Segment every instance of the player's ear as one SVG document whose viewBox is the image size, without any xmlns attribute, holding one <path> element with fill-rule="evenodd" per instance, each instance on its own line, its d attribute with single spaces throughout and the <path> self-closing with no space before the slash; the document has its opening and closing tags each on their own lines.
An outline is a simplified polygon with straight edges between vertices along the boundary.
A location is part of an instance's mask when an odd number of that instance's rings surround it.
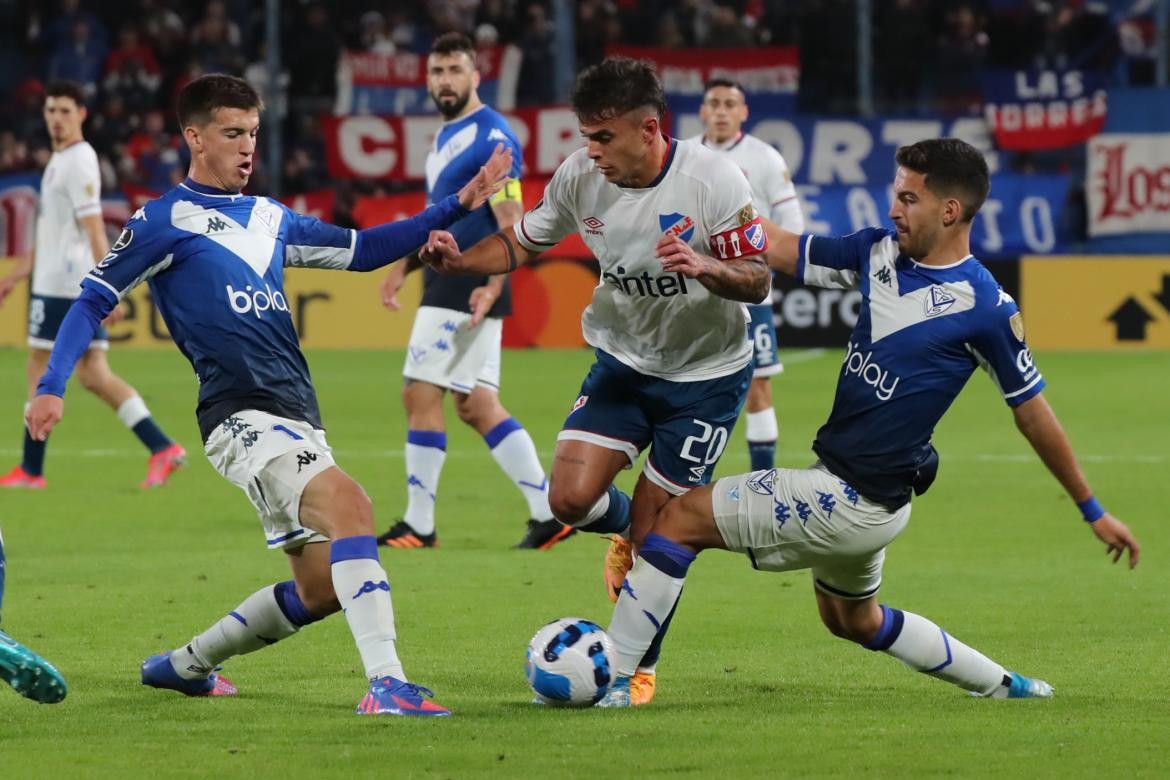
<svg viewBox="0 0 1170 780">
<path fill-rule="evenodd" d="M 186 142 L 193 153 L 201 152 L 202 141 L 200 133 L 196 127 L 189 125 L 183 128 L 183 135 Z"/>
<path fill-rule="evenodd" d="M 473 89 L 477 90 L 480 85 L 481 79 L 481 73 L 477 70 L 473 70 L 472 81 L 472 85 Z"/>
<path fill-rule="evenodd" d="M 661 133 L 660 119 L 654 114 L 649 114 L 642 120 L 642 131 L 644 140 L 648 143 L 653 141 L 654 138 Z"/>
<path fill-rule="evenodd" d="M 959 222 L 962 216 L 963 208 L 961 202 L 955 198 L 948 198 L 944 201 L 943 210 L 943 226 L 948 228 Z"/>
</svg>

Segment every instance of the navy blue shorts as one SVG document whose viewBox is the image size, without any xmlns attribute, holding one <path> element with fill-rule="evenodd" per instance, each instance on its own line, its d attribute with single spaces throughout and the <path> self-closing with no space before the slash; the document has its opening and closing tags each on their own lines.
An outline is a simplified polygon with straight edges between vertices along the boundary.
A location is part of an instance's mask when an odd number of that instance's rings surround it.
<svg viewBox="0 0 1170 780">
<path fill-rule="evenodd" d="M 30 299 L 28 325 L 28 346 L 48 350 L 52 349 L 62 322 L 75 299 L 55 297 L 33 294 Z M 108 349 L 109 345 L 107 328 L 99 326 L 88 349 Z"/>
<path fill-rule="evenodd" d="M 779 361 L 772 305 L 768 303 L 748 306 L 750 318 L 748 335 L 753 347 L 753 355 L 754 377 L 770 377 L 783 371 L 783 364 Z"/>
<path fill-rule="evenodd" d="M 752 374 L 751 363 L 732 374 L 714 379 L 690 382 L 676 382 L 641 374 L 601 350 L 596 350 L 597 360 L 582 384 L 579 396 L 557 439 L 583 441 L 626 453 L 632 466 L 643 449 L 651 447 L 643 472 L 650 481 L 674 495 L 679 495 L 709 482 L 742 408 Z"/>
</svg>

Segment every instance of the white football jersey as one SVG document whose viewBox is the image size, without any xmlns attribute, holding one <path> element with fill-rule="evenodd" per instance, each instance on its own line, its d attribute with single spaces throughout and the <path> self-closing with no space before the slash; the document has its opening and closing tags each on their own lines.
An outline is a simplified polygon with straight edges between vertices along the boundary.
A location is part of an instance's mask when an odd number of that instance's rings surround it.
<svg viewBox="0 0 1170 780">
<path fill-rule="evenodd" d="M 771 145 L 751 135 L 741 131 L 736 137 L 722 144 L 714 144 L 701 135 L 689 139 L 711 149 L 724 153 L 738 166 L 749 182 L 757 211 L 784 229 L 799 234 L 804 233 L 804 221 L 790 171 L 782 155 Z"/>
<path fill-rule="evenodd" d="M 52 154 L 43 174 L 38 204 L 35 243 L 35 262 L 32 279 L 32 294 L 75 299 L 81 293 L 80 282 L 95 265 L 90 243 L 79 222 L 80 217 L 101 214 L 100 195 L 100 174 L 97 155 L 89 143 L 80 141 Z"/>
<path fill-rule="evenodd" d="M 749 184 L 731 161 L 697 144 L 672 142 L 662 173 L 646 188 L 627 188 L 608 182 L 597 169 L 583 147 L 559 165 L 540 202 L 512 228 L 520 244 L 532 251 L 545 251 L 576 230 L 599 262 L 602 275 L 582 318 L 583 338 L 640 373 L 674 381 L 697 381 L 728 375 L 744 367 L 751 360 L 751 347 L 746 334 L 746 306 L 712 294 L 697 281 L 677 273 L 665 273 L 654 249 L 664 232 L 673 232 L 702 254 L 714 254 L 708 243 L 712 236 L 742 227 L 755 218 Z M 732 257 L 758 253 L 767 245 L 759 224 L 749 237 L 754 249 L 736 235 Z"/>
</svg>

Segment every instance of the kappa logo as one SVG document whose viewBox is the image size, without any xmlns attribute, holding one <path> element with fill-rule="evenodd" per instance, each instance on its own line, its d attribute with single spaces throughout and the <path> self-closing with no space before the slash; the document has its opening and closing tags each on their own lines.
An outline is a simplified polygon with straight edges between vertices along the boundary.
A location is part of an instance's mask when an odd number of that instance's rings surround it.
<svg viewBox="0 0 1170 780">
<path fill-rule="evenodd" d="M 356 599 L 363 595 L 376 592 L 380 590 L 387 592 L 391 590 L 388 582 L 384 580 L 377 583 L 367 580 L 363 584 L 359 590 L 351 599 Z"/>
<path fill-rule="evenodd" d="M 731 487 L 728 493 L 728 500 L 738 502 L 740 499 L 740 491 L 738 485 Z"/>
<path fill-rule="evenodd" d="M 695 231 L 695 223 L 691 217 L 677 213 L 659 215 L 660 229 L 667 234 L 677 236 L 685 242 L 689 242 L 693 236 Z"/>
<path fill-rule="evenodd" d="M 955 296 L 948 292 L 942 287 L 936 285 L 931 287 L 929 294 L 925 299 L 924 303 L 925 311 L 925 316 L 929 318 L 941 314 L 953 306 L 957 300 Z"/>
<path fill-rule="evenodd" d="M 687 480 L 691 482 L 699 482 L 703 479 L 707 469 L 707 465 L 702 465 L 689 468 L 691 476 Z"/>
<path fill-rule="evenodd" d="M 488 142 L 493 140 L 507 143 L 508 139 L 507 137 L 500 128 L 492 128 L 487 137 Z"/>
<path fill-rule="evenodd" d="M 303 468 L 312 464 L 318 460 L 318 455 L 310 451 L 306 450 L 297 454 L 298 472 L 296 473 L 300 474 Z"/>
<path fill-rule="evenodd" d="M 205 234 L 209 234 L 213 232 L 217 232 L 225 230 L 229 228 L 229 224 L 221 219 L 217 216 L 208 217 L 208 225 Z"/>
<path fill-rule="evenodd" d="M 1013 303 L 1015 302 L 1013 297 L 1001 287 L 998 290 L 998 294 L 997 307 L 1001 306 L 1005 303 Z"/>
<path fill-rule="evenodd" d="M 145 207 L 141 207 L 135 211 L 131 218 L 131 221 L 141 220 L 142 221 L 148 221 L 147 216 L 145 211 Z"/>
<path fill-rule="evenodd" d="M 585 406 L 589 399 L 589 395 L 580 395 L 576 400 L 573 405 L 571 412 L 572 413 L 580 409 Z"/>
<path fill-rule="evenodd" d="M 874 274 L 874 278 L 888 287 L 892 287 L 892 279 L 891 272 L 889 267 L 882 267 Z"/>
<path fill-rule="evenodd" d="M 776 472 L 775 468 L 752 475 L 747 484 L 748 488 L 754 492 L 761 495 L 773 495 L 774 484 Z"/>
</svg>

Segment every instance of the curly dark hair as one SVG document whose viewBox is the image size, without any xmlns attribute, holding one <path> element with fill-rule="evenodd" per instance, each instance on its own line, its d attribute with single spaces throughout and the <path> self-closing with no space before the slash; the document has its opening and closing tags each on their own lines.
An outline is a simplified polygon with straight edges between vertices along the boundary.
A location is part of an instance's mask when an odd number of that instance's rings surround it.
<svg viewBox="0 0 1170 780">
<path fill-rule="evenodd" d="M 477 51 L 475 45 L 467 35 L 459 32 L 448 32 L 437 37 L 433 42 L 430 54 L 445 56 L 461 53 L 466 53 L 474 65 L 477 59 Z"/>
<path fill-rule="evenodd" d="M 667 111 L 662 85 L 656 73 L 654 64 L 648 60 L 637 60 L 619 56 L 607 58 L 600 63 L 587 68 L 578 75 L 571 97 L 571 106 L 580 120 L 592 122 L 604 121 L 640 108 L 651 108 L 661 121 Z"/>
<path fill-rule="evenodd" d="M 195 79 L 182 88 L 179 94 L 177 111 L 180 129 L 190 126 L 205 127 L 212 119 L 217 109 L 228 108 L 264 110 L 264 103 L 254 88 L 243 79 L 225 74 L 208 74 Z"/>
<path fill-rule="evenodd" d="M 972 145 L 955 138 L 941 138 L 920 141 L 911 145 L 900 147 L 896 153 L 896 161 L 899 166 L 924 175 L 927 188 L 940 197 L 956 197 L 963 206 L 962 220 L 970 223 L 985 201 L 990 190 L 989 171 L 982 153 Z"/>
</svg>

